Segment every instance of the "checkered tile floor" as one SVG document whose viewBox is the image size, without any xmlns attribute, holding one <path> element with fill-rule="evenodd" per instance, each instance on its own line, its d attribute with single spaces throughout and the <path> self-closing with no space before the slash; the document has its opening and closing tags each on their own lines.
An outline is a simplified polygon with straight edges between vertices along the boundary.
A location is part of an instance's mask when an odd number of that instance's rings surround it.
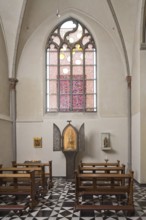
<svg viewBox="0 0 146 220">
<path fill-rule="evenodd" d="M 53 178 L 53 188 L 50 190 L 48 192 L 44 198 L 40 198 L 38 205 L 32 210 L 27 210 L 21 213 L 16 213 L 12 211 L 8 212 L 0 212 L 0 219 L 7 220 L 14 220 L 12 219 L 19 220 L 55 220 L 59 219 L 66 220 L 122 220 L 146 220 L 146 187 L 139 187 L 136 183 L 134 186 L 134 194 L 135 214 L 132 216 L 128 216 L 122 211 L 98 211 L 94 210 L 89 212 L 89 211 L 74 211 L 75 193 L 75 184 L 66 180 L 62 178 Z M 0 204 L 8 204 L 10 199 L 11 198 L 5 197 L 0 197 Z M 19 202 L 22 201 L 21 197 Z M 15 198 L 14 201 L 15 203 Z"/>
</svg>

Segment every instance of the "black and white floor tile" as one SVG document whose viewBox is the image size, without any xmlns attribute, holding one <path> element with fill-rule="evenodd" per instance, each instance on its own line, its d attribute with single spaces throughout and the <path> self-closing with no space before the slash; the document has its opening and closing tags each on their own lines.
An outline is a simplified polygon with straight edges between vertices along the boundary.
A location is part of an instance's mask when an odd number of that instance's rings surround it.
<svg viewBox="0 0 146 220">
<path fill-rule="evenodd" d="M 0 220 L 57 220 L 112 220 L 146 220 L 146 187 L 141 187 L 135 183 L 134 188 L 134 198 L 135 212 L 132 216 L 128 216 L 125 212 L 121 211 L 95 211 L 97 210 L 89 211 L 75 211 L 74 207 L 75 199 L 75 183 L 67 181 L 63 178 L 53 178 L 53 186 L 43 198 L 40 198 L 38 205 L 32 210 L 26 210 L 21 213 L 13 212 L 15 211 L 4 212 L 0 211 Z M 0 204 L 8 204 L 11 199 L 7 197 L 1 196 L 0 199 Z M 90 202 L 90 198 L 86 198 L 85 202 Z M 21 205 L 22 197 L 19 201 L 17 198 L 17 203 L 19 202 Z M 13 197 L 14 203 L 16 202 Z"/>
</svg>

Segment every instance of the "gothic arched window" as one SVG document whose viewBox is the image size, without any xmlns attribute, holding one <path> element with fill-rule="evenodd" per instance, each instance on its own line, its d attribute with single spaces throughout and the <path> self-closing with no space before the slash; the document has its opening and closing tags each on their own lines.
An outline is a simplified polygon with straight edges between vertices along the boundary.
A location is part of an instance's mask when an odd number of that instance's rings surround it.
<svg viewBox="0 0 146 220">
<path fill-rule="evenodd" d="M 47 97 L 46 101 L 47 105 L 47 112 L 97 112 L 97 96 L 96 73 L 96 46 L 93 38 L 91 34 L 87 28 L 77 20 L 72 18 L 68 18 L 68 19 L 59 24 L 51 33 L 47 41 L 46 48 L 46 85 Z"/>
</svg>

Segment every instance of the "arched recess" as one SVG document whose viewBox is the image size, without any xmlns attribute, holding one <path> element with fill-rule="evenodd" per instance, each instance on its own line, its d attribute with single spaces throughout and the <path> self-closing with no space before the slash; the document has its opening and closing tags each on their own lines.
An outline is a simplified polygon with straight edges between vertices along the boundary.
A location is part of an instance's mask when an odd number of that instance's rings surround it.
<svg viewBox="0 0 146 220">
<path fill-rule="evenodd" d="M 23 61 L 22 60 L 25 53 L 28 53 L 25 60 L 26 63 L 28 57 L 35 57 L 33 56 L 37 54 L 43 49 L 42 46 L 44 47 L 44 52 L 45 50 L 46 42 L 50 32 L 57 24 L 57 23 L 71 16 L 76 18 L 83 23 L 89 28 L 90 26 L 90 30 L 93 35 L 94 38 L 98 49 L 100 47 L 100 51 L 102 51 L 102 69 L 105 73 L 106 71 L 104 67 L 104 58 L 108 63 L 110 66 L 113 62 L 112 69 L 114 66 L 114 71 L 110 70 L 110 71 L 113 75 L 113 72 L 121 77 L 122 77 L 121 81 L 125 82 L 122 80 L 125 78 L 126 74 L 126 70 L 123 53 L 119 38 L 114 39 L 113 31 L 112 34 L 109 29 L 108 29 L 101 23 L 100 23 L 93 17 L 83 13 L 80 11 L 75 10 L 71 9 L 69 14 L 68 10 L 67 9 L 62 13 L 60 18 L 58 22 L 58 19 L 54 17 L 56 16 L 49 17 L 37 27 L 28 39 L 23 49 L 23 56 L 20 57 L 20 61 Z M 116 51 L 115 61 L 111 62 L 109 60 L 109 55 L 107 54 L 111 54 L 111 50 L 114 46 L 114 52 Z M 40 66 L 41 69 L 36 68 L 36 74 L 38 71 L 38 77 L 41 77 L 40 73 L 44 72 L 44 78 L 45 76 L 45 65 L 43 68 Z M 27 65 L 27 70 L 26 74 L 27 74 L 32 77 L 31 71 L 29 65 Z M 34 48 L 34 49 L 30 46 L 32 41 L 32 45 L 38 41 L 37 47 Z M 20 76 L 21 78 L 22 76 L 22 70 L 19 69 L 18 76 L 18 81 Z M 102 45 L 104 45 L 104 49 L 99 44 L 100 41 L 102 41 Z M 31 47 L 29 53 L 26 51 L 28 47 Z M 120 107 L 118 107 L 117 111 L 119 115 L 123 109 L 118 112 L 118 111 Z M 111 97 L 114 92 L 114 96 L 117 92 L 112 91 L 112 94 L 110 94 Z M 28 109 L 29 115 L 31 112 L 31 108 L 30 110 L 28 105 Z M 110 47 L 107 53 L 107 49 L 105 52 L 106 47 Z M 46 53 L 44 53 L 42 58 L 43 60 L 45 59 L 44 54 Z M 124 89 L 126 92 L 126 85 L 124 85 Z M 100 34 L 100 38 L 99 40 L 98 31 Z M 107 82 L 107 86 L 109 86 L 109 82 Z M 24 72 L 26 68 L 23 67 Z M 120 102 L 122 103 L 125 101 L 123 100 Z M 124 115 L 126 114 L 127 116 L 127 112 L 125 113 L 124 111 Z M 25 100 L 26 99 L 24 95 L 24 102 Z M 41 98 L 40 97 L 40 102 L 42 102 Z M 22 63 L 22 62 L 20 62 L 20 63 L 19 67 Z M 39 93 L 38 95 L 38 101 L 39 99 Z M 33 55 L 34 51 L 36 51 L 35 54 L 34 53 Z M 21 74 L 19 77 L 19 72 Z M 120 64 L 120 69 L 119 66 L 119 62 Z M 40 58 L 39 61 L 41 62 Z M 104 80 L 103 77 L 102 80 Z M 106 44 L 104 43 L 107 42 Z M 111 55 L 110 58 L 112 57 Z M 118 61 L 117 59 L 118 56 Z M 116 70 L 115 68 L 116 65 Z M 118 68 L 118 73 L 117 71 Z M 44 87 L 45 89 L 45 84 Z M 104 88 L 103 89 L 105 92 Z M 112 108 L 111 111 L 113 110 Z"/>
<path fill-rule="evenodd" d="M 96 46 L 92 35 L 87 28 L 80 22 L 76 19 L 71 17 L 58 24 L 58 25 L 51 33 L 48 39 L 46 47 L 46 52 L 47 86 L 47 107 L 48 111 L 71 112 L 97 112 L 96 96 L 97 86 L 96 80 L 97 76 L 96 71 L 97 67 L 96 50 Z"/>
</svg>

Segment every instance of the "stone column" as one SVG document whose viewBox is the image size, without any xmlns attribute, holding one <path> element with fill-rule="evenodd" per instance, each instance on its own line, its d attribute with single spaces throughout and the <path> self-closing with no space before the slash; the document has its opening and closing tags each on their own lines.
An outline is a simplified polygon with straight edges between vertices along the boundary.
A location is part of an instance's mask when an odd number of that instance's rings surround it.
<svg viewBox="0 0 146 220">
<path fill-rule="evenodd" d="M 17 156 L 16 147 L 16 85 L 18 81 L 17 79 L 13 78 L 9 78 L 10 90 L 10 115 L 12 122 L 12 144 L 13 156 L 13 160 L 16 160 L 16 154 Z"/>
<path fill-rule="evenodd" d="M 132 168 L 132 120 L 131 105 L 131 80 L 132 80 L 130 75 L 128 75 L 126 79 L 127 79 L 128 91 L 128 170 L 131 170 Z"/>
</svg>

